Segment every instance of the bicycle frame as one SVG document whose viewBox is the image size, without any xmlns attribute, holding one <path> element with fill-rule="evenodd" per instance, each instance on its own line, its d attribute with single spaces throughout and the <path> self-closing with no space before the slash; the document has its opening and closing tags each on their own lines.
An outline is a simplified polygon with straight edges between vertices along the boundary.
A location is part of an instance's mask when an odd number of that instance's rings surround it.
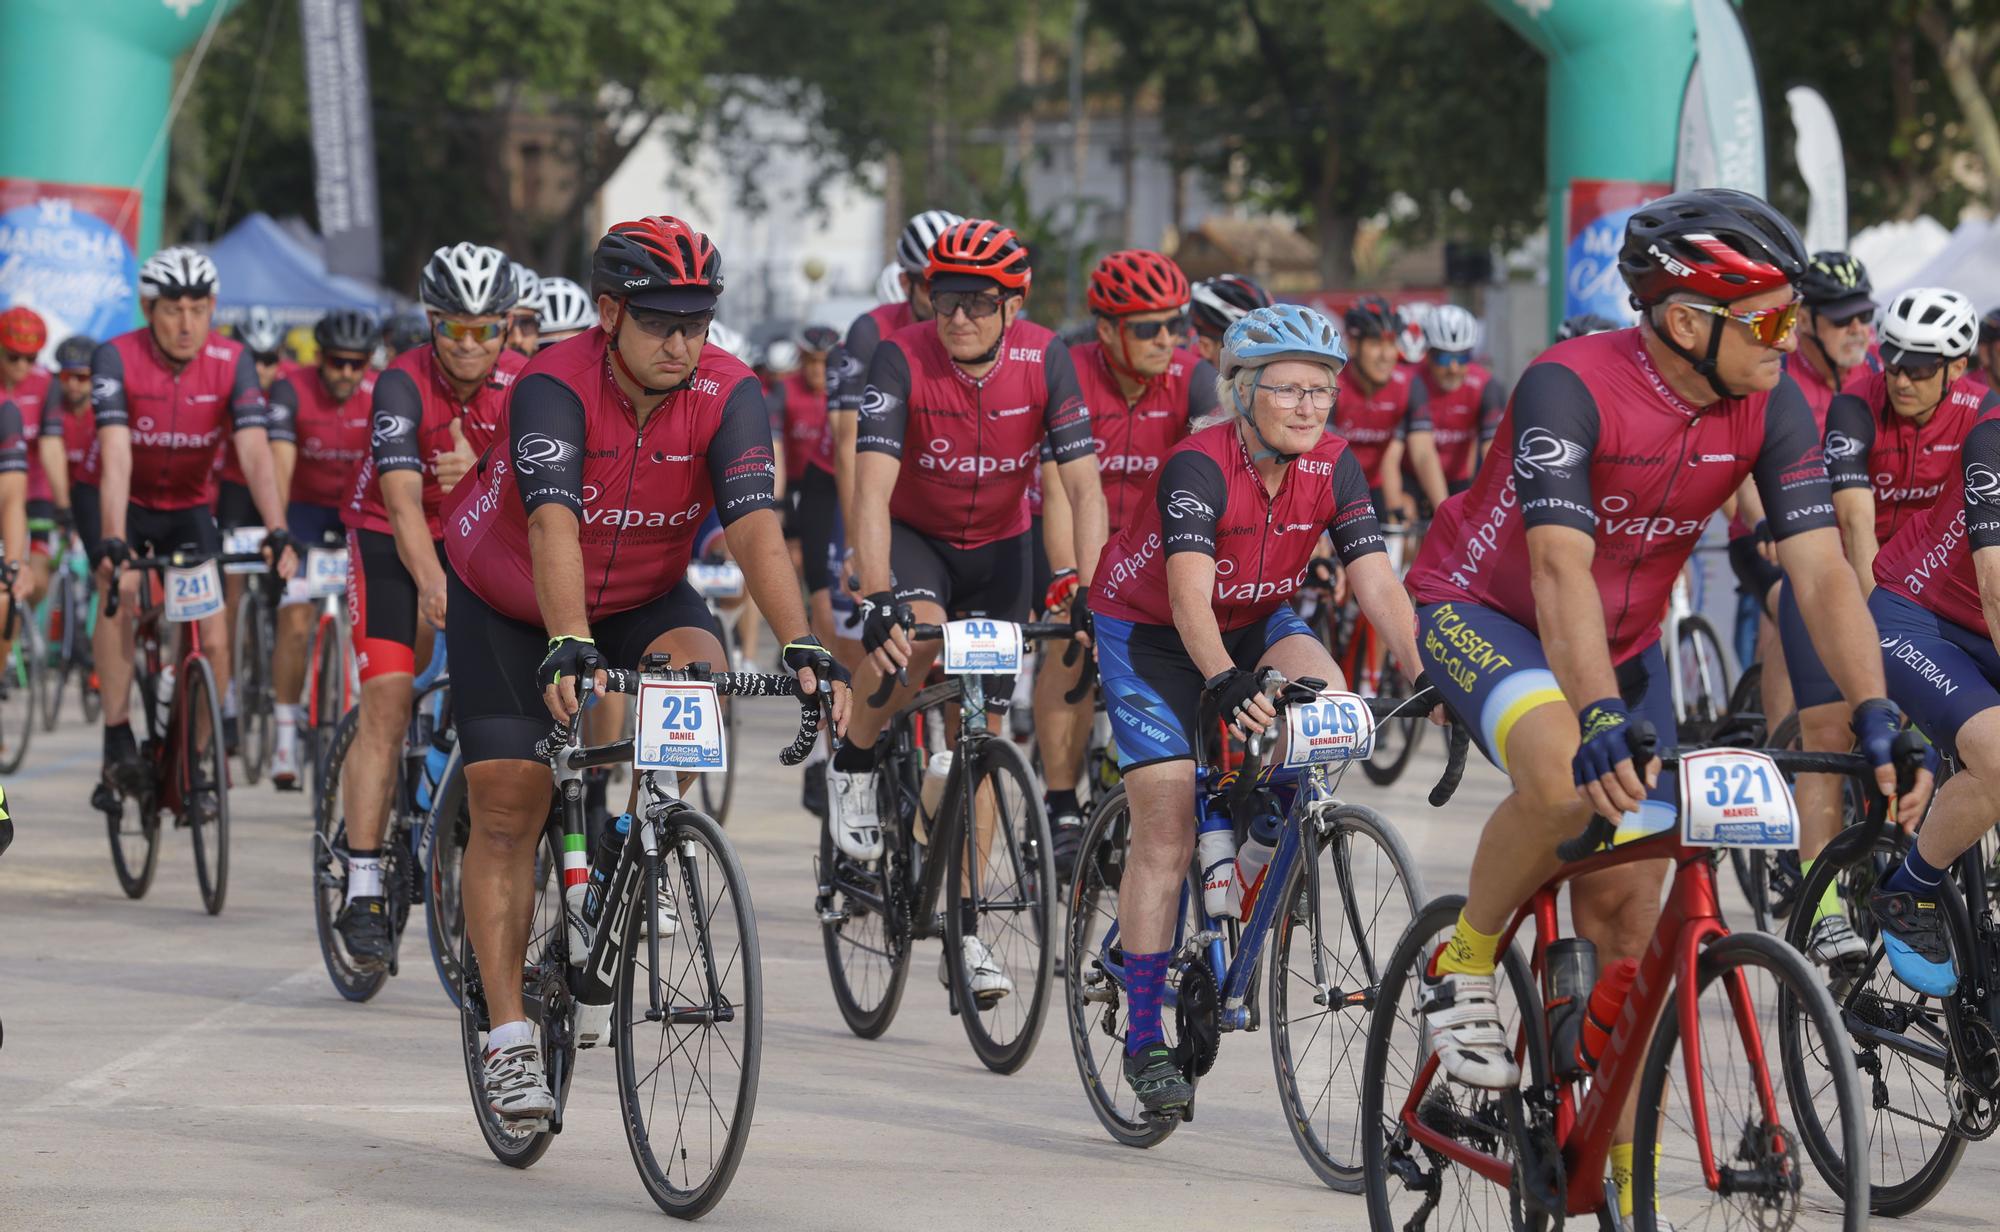
<svg viewBox="0 0 2000 1232">
<path fill-rule="evenodd" d="M 967 770 L 979 757 L 979 745 L 994 738 L 987 725 L 984 678 L 970 675 L 950 678 L 925 688 L 892 718 L 898 738 L 893 747 L 897 758 L 912 766 L 917 734 L 928 711 L 946 705 L 960 708 L 959 734 L 954 742 L 955 756 L 942 798 L 950 807 L 941 807 L 928 832 L 927 853 L 919 875 L 905 886 L 912 907 L 909 924 L 913 940 L 945 935 L 937 906 L 942 893 L 948 843 L 976 840 L 976 826 L 966 825 L 976 805 Z M 953 824 L 938 826 L 949 816 Z M 970 894 L 977 894 L 976 879 Z M 905 871 L 913 866 L 905 861 Z"/>
</svg>

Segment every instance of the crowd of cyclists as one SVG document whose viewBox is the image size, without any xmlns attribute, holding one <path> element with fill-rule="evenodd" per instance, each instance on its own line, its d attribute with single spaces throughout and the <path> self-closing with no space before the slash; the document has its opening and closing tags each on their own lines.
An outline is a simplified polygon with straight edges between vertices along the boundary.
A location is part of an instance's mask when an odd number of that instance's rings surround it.
<svg viewBox="0 0 2000 1232">
<path fill-rule="evenodd" d="M 1466 307 L 1360 297 L 1337 316 L 1274 298 L 1239 274 L 1192 282 L 1165 253 L 1110 252 L 1089 273 L 1087 324 L 1058 334 L 1033 299 L 1034 255 L 1006 223 L 929 209 L 908 220 L 872 309 L 846 324 L 805 320 L 757 348 L 727 328 L 726 255 L 685 221 L 660 215 L 614 225 L 597 241 L 586 283 L 537 275 L 495 248 L 464 241 L 435 250 L 408 313 L 331 312 L 297 339 L 259 308 L 225 332 L 214 263 L 189 247 L 155 252 L 138 273 L 142 325 L 113 339 L 53 338 L 28 307 L 0 312 L 0 524 L 10 609 L 37 610 L 73 537 L 103 592 L 87 663 L 103 709 L 103 793 L 139 797 L 157 769 L 133 722 L 134 616 L 147 605 L 142 558 L 215 559 L 249 544 L 277 580 L 270 776 L 280 792 L 305 787 L 320 750 L 301 746 L 316 598 L 301 572 L 311 552 L 343 556 L 355 726 L 337 777 L 345 899 L 334 926 L 346 960 L 366 969 L 393 961 L 396 931 L 383 856 L 420 675 L 448 644 L 452 730 L 471 815 L 460 877 L 464 932 L 482 970 L 520 970 L 528 955 L 553 787 L 545 736 L 578 720 L 600 744 L 630 729 L 622 707 L 585 708 L 613 668 L 755 661 L 760 623 L 777 636 L 776 665 L 828 704 L 800 792 L 846 867 L 887 867 L 899 798 L 878 772 L 887 725 L 933 677 L 942 643 L 916 630 L 962 620 L 1061 623 L 1082 650 L 1051 645 L 986 696 L 1029 722 L 1054 873 L 1069 885 L 1108 774 L 1129 810 L 1117 895 L 1124 1079 L 1148 1117 L 1184 1115 L 1197 1079 L 1171 1031 L 1190 875 L 1215 918 L 1250 919 L 1273 847 L 1197 805 L 1218 719 L 1238 741 L 1286 726 L 1269 672 L 1343 688 L 1336 652 L 1297 609 L 1318 596 L 1356 605 L 1430 722 L 1459 726 L 1510 783 L 1479 835 L 1462 909 L 1418 981 L 1428 1050 L 1451 1082 L 1486 1091 L 1521 1087 L 1523 1058 L 1495 976 L 1523 904 L 1562 867 L 1557 848 L 1602 816 L 1623 844 L 1674 828 L 1684 802 L 1653 756 L 1678 730 L 1660 636 L 1672 586 L 1718 516 L 1742 593 L 1755 601 L 1764 716 L 1795 714 L 1804 750 L 1865 753 L 1911 844 L 1872 887 L 1828 890 L 1812 904 L 1809 956 L 1831 980 L 1868 962 L 1875 939 L 1910 990 L 1948 1000 L 1961 972 L 1939 903 L 1950 869 L 2000 815 L 2000 466 L 2000 315 L 1943 286 L 1907 289 L 1882 306 L 1860 261 L 1807 250 L 1791 223 L 1762 199 L 1697 189 L 1643 205 L 1628 222 L 1618 264 L 1638 322 L 1572 317 L 1509 391 L 1482 359 L 1481 321 Z M 485 981 L 485 1109 L 526 1132 L 558 1114 L 541 1019 L 517 982 Z M 1574 926 L 1606 965 L 1644 954 L 1669 869 L 1663 858 L 1610 866 L 1571 881 Z M 234 573 L 199 622 L 231 751 L 241 742 L 237 611 L 267 583 Z M 1838 778 L 1805 774 L 1797 781 L 1799 863 L 1807 873 L 1853 814 Z M 970 926 L 952 959 L 982 1009 L 1029 991 Z M 1619 1221 L 1633 1220 L 1635 1090 L 1608 1153 Z M 599 772 L 586 780 L 593 832 L 628 830 L 636 803 Z M 731 616 L 691 582 L 691 564 L 733 561 L 749 601 Z M 1927 769 L 1897 790 L 1897 738 L 1911 727 L 1929 743 Z"/>
</svg>

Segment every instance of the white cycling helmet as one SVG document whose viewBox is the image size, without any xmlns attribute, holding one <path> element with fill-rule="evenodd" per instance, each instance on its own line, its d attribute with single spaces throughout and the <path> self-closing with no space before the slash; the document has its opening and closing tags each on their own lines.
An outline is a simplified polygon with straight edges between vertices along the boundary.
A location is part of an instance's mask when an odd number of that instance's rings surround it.
<svg viewBox="0 0 2000 1232">
<path fill-rule="evenodd" d="M 1430 350 L 1451 353 L 1463 353 L 1475 350 L 1479 344 L 1481 331 L 1479 321 L 1470 311 L 1457 305 L 1445 304 L 1437 307 L 1431 312 L 1423 327 L 1424 340 Z"/>
<path fill-rule="evenodd" d="M 593 301 L 580 285 L 567 278 L 553 277 L 540 282 L 539 322 L 542 333 L 577 331 L 595 327 L 599 322 Z"/>
<path fill-rule="evenodd" d="M 1400 356 L 1407 363 L 1419 363 L 1423 358 L 1427 347 L 1426 334 L 1427 323 L 1438 307 L 1430 302 L 1417 301 L 1402 305 L 1396 309 L 1399 326 L 1396 336 L 1396 342 Z"/>
<path fill-rule="evenodd" d="M 217 269 L 209 257 L 189 247 L 171 247 L 157 251 L 139 269 L 140 299 L 162 298 L 197 298 L 214 295 L 219 281 Z"/>
<path fill-rule="evenodd" d="M 801 361 L 800 347 L 793 341 L 786 339 L 779 339 L 770 343 L 765 350 L 764 367 L 769 371 L 775 373 L 788 373 L 797 369 Z"/>
<path fill-rule="evenodd" d="M 1938 287 L 1909 288 L 1897 296 L 1882 319 L 1879 332 L 1883 362 L 1897 365 L 1904 355 L 1940 356 L 1949 361 L 1971 354 L 1979 335 L 1979 317 L 1969 298 L 1954 290 Z"/>
<path fill-rule="evenodd" d="M 909 297 L 900 276 L 903 271 L 900 264 L 892 261 L 884 266 L 876 285 L 876 292 L 879 303 L 886 304 L 906 302 Z"/>
<path fill-rule="evenodd" d="M 427 262 L 420 278 L 420 300 L 427 308 L 450 315 L 481 316 L 506 314 L 520 299 L 513 263 L 497 248 L 464 242 L 454 246 L 438 248 Z"/>
<path fill-rule="evenodd" d="M 248 310 L 245 321 L 237 330 L 237 336 L 246 348 L 253 352 L 266 354 L 278 351 L 284 342 L 285 331 L 264 306 L 253 306 Z"/>
<path fill-rule="evenodd" d="M 518 310 L 527 310 L 539 313 L 541 307 L 542 281 L 535 271 L 518 262 L 511 262 L 517 293 L 517 299 L 514 307 Z"/>
<path fill-rule="evenodd" d="M 717 347 L 739 358 L 744 355 L 744 339 L 734 330 L 719 322 L 711 322 L 706 337 L 706 345 Z"/>
<path fill-rule="evenodd" d="M 944 210 L 929 210 L 913 216 L 906 225 L 897 242 L 896 259 L 902 270 L 913 275 L 922 275 L 927 269 L 930 249 L 944 231 L 964 221 L 960 215 Z"/>
</svg>

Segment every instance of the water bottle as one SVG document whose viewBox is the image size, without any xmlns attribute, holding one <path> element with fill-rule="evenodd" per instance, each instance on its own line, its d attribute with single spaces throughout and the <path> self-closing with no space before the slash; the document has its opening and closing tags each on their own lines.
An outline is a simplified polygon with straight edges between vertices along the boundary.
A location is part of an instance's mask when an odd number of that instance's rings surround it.
<svg viewBox="0 0 2000 1232">
<path fill-rule="evenodd" d="M 1212 917 L 1235 915 L 1235 903 L 1231 894 L 1238 855 L 1230 816 L 1213 801 L 1203 801 L 1197 831 L 1197 860 L 1202 876 L 1204 910 Z"/>
<path fill-rule="evenodd" d="M 932 754 L 927 761 L 920 789 L 921 809 L 916 819 L 914 833 L 917 843 L 928 844 L 928 819 L 937 815 L 944 801 L 944 794 L 954 758 L 953 751 L 946 749 Z"/>
<path fill-rule="evenodd" d="M 632 813 L 621 814 L 608 825 L 600 839 L 588 876 L 587 891 L 582 902 L 581 917 L 587 929 L 594 930 L 602 914 L 609 880 L 614 873 L 632 824 Z"/>
<path fill-rule="evenodd" d="M 1577 1045 L 1589 991 L 1597 979 L 1597 955 L 1594 943 L 1582 938 L 1563 938 L 1550 943 L 1547 949 L 1547 968 L 1544 978 L 1544 1004 L 1552 1050 L 1559 1072 L 1565 1077 L 1582 1076 L 1575 1062 Z"/>
<path fill-rule="evenodd" d="M 1593 1072 L 1635 982 L 1638 971 L 1638 961 L 1628 958 L 1612 964 L 1598 981 L 1591 993 L 1586 1011 L 1583 1015 L 1576 1050 L 1576 1064 L 1586 1073 Z"/>
<path fill-rule="evenodd" d="M 1254 910 L 1256 898 L 1261 889 L 1289 810 L 1288 802 L 1281 806 L 1278 801 L 1272 800 L 1273 806 L 1262 811 L 1252 820 L 1246 840 L 1237 853 L 1236 874 L 1230 889 L 1238 918 L 1247 919 Z"/>
<path fill-rule="evenodd" d="M 436 787 L 440 782 L 455 743 L 455 733 L 450 727 L 431 730 L 421 769 L 415 787 L 415 799 L 419 811 L 428 811 L 431 807 Z"/>
</svg>

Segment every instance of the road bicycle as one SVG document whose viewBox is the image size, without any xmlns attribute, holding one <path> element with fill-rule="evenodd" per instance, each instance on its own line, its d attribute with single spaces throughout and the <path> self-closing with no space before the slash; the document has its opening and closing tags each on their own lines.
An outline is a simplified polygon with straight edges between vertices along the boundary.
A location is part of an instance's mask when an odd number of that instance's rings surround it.
<svg viewBox="0 0 2000 1232">
<path fill-rule="evenodd" d="M 8 644 L 7 658 L 0 666 L 0 774 L 12 774 L 21 768 L 41 714 L 45 709 L 45 666 L 48 654 L 38 620 L 23 619 L 23 607 L 9 599 L 3 632 Z M 0 587 L 10 588 L 23 565 L 9 563 L 0 568 Z"/>
<path fill-rule="evenodd" d="M 1327 557 L 1309 563 L 1307 581 L 1302 589 L 1301 608 L 1318 638 L 1329 647 L 1349 686 L 1364 695 L 1392 700 L 1408 698 L 1414 689 L 1414 679 L 1388 650 L 1352 595 L 1343 603 L 1334 605 L 1335 581 L 1334 562 Z M 1361 769 L 1370 781 L 1379 786 L 1393 785 L 1407 768 L 1428 724 L 1424 714 L 1405 711 L 1376 730 L 1374 747 Z M 1389 523 L 1381 528 L 1389 561 L 1397 576 L 1402 576 L 1407 542 L 1420 541 L 1428 524 L 1412 527 Z"/>
<path fill-rule="evenodd" d="M 728 670 L 735 671 L 743 669 L 736 630 L 736 608 L 724 609 L 723 600 L 743 600 L 746 593 L 743 572 L 732 560 L 715 562 L 690 562 L 687 573 L 687 581 L 703 597 L 721 632 Z M 701 775 L 698 781 L 698 799 L 703 811 L 721 824 L 726 824 L 734 792 L 736 769 L 733 761 L 727 770 L 721 773 Z M 733 740 L 735 735 L 734 709 L 728 697 L 719 700 L 727 736 Z"/>
<path fill-rule="evenodd" d="M 63 548 L 52 566 L 50 587 L 34 620 L 46 642 L 41 700 L 43 731 L 53 731 L 73 678 L 85 722 L 97 723 L 101 707 L 94 675 L 91 640 L 97 617 L 97 596 L 86 557 L 73 537 L 66 536 Z"/>
<path fill-rule="evenodd" d="M 244 781 L 252 786 L 260 782 L 275 745 L 275 692 L 272 673 L 279 599 L 288 583 L 276 576 L 244 565 L 231 567 L 224 572 L 248 571 L 257 575 L 244 577 L 241 596 L 236 602 L 231 641 L 232 691 L 235 695 L 237 731 L 232 754 L 240 761 Z M 227 549 L 250 557 L 262 544 L 264 533 L 262 526 L 229 532 Z"/>
</svg>

